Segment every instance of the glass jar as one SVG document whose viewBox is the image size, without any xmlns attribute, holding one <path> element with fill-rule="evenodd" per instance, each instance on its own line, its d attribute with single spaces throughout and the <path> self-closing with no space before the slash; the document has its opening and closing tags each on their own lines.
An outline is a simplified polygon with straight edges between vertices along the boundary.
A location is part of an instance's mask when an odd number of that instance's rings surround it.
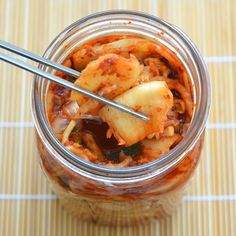
<svg viewBox="0 0 236 236">
<path fill-rule="evenodd" d="M 108 168 L 84 161 L 72 153 L 59 142 L 51 130 L 47 115 L 47 93 L 50 82 L 36 76 L 33 83 L 32 92 L 32 111 L 36 129 L 38 150 L 39 150 L 41 166 L 52 185 L 61 202 L 67 209 L 81 220 L 91 221 L 109 225 L 132 225 L 142 223 L 152 218 L 160 219 L 170 214 L 181 201 L 186 185 L 193 173 L 199 161 L 203 140 L 205 126 L 209 110 L 210 100 L 210 89 L 208 73 L 203 60 L 197 49 L 188 37 L 178 28 L 156 17 L 140 12 L 115 10 L 97 13 L 81 19 L 71 25 L 58 35 L 49 46 L 44 55 L 48 59 L 61 63 L 75 48 L 95 38 L 112 35 L 134 34 L 163 44 L 172 50 L 182 62 L 191 80 L 195 107 L 193 117 L 188 132 L 182 141 L 168 153 L 153 162 L 139 166 L 124 168 Z M 55 73 L 51 68 L 40 67 L 47 72 Z"/>
</svg>

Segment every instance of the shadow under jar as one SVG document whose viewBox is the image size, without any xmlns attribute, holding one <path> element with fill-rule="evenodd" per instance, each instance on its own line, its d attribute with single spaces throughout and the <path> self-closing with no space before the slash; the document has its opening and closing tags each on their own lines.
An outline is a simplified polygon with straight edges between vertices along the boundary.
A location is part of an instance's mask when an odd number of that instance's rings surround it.
<svg viewBox="0 0 236 236">
<path fill-rule="evenodd" d="M 40 154 L 40 163 L 43 170 L 53 187 L 61 202 L 67 210 L 82 220 L 95 222 L 100 224 L 113 225 L 133 225 L 143 223 L 151 219 L 159 219 L 171 214 L 176 207 L 181 201 L 184 193 L 186 184 L 192 175 L 199 161 L 203 141 L 204 131 L 210 104 L 210 90 L 209 79 L 206 67 L 200 54 L 189 38 L 178 28 L 156 17 L 141 12 L 125 11 L 108 11 L 94 14 L 77 21 L 60 33 L 47 49 L 44 56 L 61 64 L 77 48 L 85 43 L 95 39 L 110 36 L 122 36 L 126 35 L 144 38 L 165 46 L 175 54 L 181 62 L 189 77 L 194 105 L 193 113 L 190 125 L 183 139 L 166 154 L 151 162 L 141 165 L 122 168 L 111 168 L 85 161 L 65 148 L 52 132 L 47 112 L 48 106 L 48 94 L 50 82 L 36 76 L 33 83 L 32 92 L 32 109 L 36 132 L 38 149 Z M 55 72 L 42 66 L 41 68 L 49 72 Z"/>
</svg>

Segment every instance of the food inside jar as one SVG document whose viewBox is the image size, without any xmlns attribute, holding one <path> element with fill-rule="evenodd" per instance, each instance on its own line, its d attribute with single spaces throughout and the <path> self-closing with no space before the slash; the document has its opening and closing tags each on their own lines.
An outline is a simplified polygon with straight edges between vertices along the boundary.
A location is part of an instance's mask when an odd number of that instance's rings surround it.
<svg viewBox="0 0 236 236">
<path fill-rule="evenodd" d="M 100 103 L 75 91 L 71 91 L 51 82 L 48 94 L 48 116 L 53 132 L 66 148 L 82 159 L 103 166 L 120 168 L 141 165 L 158 159 L 177 145 L 185 136 L 191 121 L 194 108 L 191 82 L 185 69 L 175 53 L 158 42 L 154 42 L 148 39 L 128 35 L 126 36 L 111 36 L 95 39 L 80 46 L 69 55 L 63 63 L 64 65 L 81 72 L 81 76 L 76 79 L 57 71 L 56 75 L 72 82 L 81 87 L 106 98 L 122 104 L 144 114 L 150 118 L 148 122 L 139 119 L 109 106 Z"/>
</svg>

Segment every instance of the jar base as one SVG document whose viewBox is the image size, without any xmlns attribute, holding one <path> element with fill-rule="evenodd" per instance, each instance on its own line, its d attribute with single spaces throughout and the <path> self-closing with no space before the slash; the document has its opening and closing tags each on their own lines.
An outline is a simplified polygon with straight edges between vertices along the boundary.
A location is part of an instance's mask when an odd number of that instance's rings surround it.
<svg viewBox="0 0 236 236">
<path fill-rule="evenodd" d="M 68 196 L 68 193 L 58 194 L 60 202 L 64 209 L 79 220 L 83 222 L 88 222 L 93 223 L 97 225 L 110 226 L 116 227 L 117 226 L 123 227 L 134 226 L 138 226 L 149 223 L 153 221 L 162 220 L 171 215 L 178 207 L 182 201 L 183 189 L 181 189 L 170 193 L 161 195 L 161 197 L 156 197 L 149 201 L 144 201 L 142 202 L 134 200 L 130 202 L 119 202 L 99 200 L 93 201 L 87 198 L 78 198 L 78 196 Z"/>
</svg>

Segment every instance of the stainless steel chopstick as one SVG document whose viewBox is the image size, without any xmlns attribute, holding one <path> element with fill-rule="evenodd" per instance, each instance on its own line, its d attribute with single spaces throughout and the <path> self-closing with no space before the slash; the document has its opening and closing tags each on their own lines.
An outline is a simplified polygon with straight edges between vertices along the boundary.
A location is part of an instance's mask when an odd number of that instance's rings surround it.
<svg viewBox="0 0 236 236">
<path fill-rule="evenodd" d="M 2 40 L 0 40 L 0 47 L 24 57 L 48 66 L 58 70 L 64 72 L 69 75 L 74 77 L 77 78 L 80 76 L 80 72 L 77 71 L 67 67 L 60 64 L 58 64 L 45 58 L 39 56 L 21 48 L 15 46 L 9 43 Z"/>
<path fill-rule="evenodd" d="M 88 96 L 98 101 L 113 107 L 122 111 L 130 114 L 138 118 L 140 118 L 144 120 L 144 121 L 148 121 L 150 119 L 149 118 L 142 114 L 134 111 L 125 106 L 122 105 L 115 102 L 113 102 L 95 94 L 90 92 L 90 91 L 83 89 L 68 81 L 56 76 L 46 72 L 42 70 L 24 62 L 5 54 L 1 53 L 0 54 L 0 60 L 2 60 L 6 62 L 16 66 L 33 73 L 43 77 L 60 85 L 76 91 L 86 96 Z"/>
</svg>

